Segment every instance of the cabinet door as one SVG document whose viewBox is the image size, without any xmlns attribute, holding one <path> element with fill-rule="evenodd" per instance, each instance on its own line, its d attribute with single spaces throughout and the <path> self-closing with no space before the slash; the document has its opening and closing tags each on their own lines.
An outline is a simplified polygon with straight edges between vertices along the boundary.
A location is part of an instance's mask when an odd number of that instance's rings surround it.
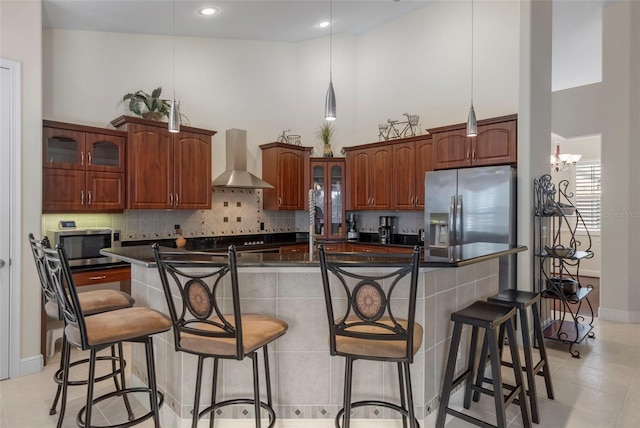
<svg viewBox="0 0 640 428">
<path fill-rule="evenodd" d="M 127 203 L 127 208 L 134 209 L 168 209 L 173 208 L 173 163 L 172 138 L 168 131 L 161 130 L 157 127 L 134 124 L 130 124 L 127 152 L 127 178 L 128 182 Z"/>
<path fill-rule="evenodd" d="M 369 189 L 371 179 L 370 174 L 370 151 L 367 149 L 360 149 L 346 152 L 346 182 L 348 191 L 347 194 L 347 210 L 362 210 L 369 209 L 370 196 L 369 195 Z"/>
<path fill-rule="evenodd" d="M 391 209 L 391 184 L 390 179 L 392 171 L 392 153 L 391 146 L 382 146 L 380 147 L 375 147 L 371 149 L 371 184 L 369 187 L 369 193 L 371 197 L 370 209 Z"/>
<path fill-rule="evenodd" d="M 67 212 L 77 212 L 86 210 L 85 172 L 71 169 L 61 169 L 43 168 L 43 185 L 42 190 L 43 200 L 42 213 Z"/>
<path fill-rule="evenodd" d="M 328 224 L 327 237 L 334 239 L 344 238 L 346 231 L 345 217 L 344 192 L 345 165 L 344 161 L 328 163 L 327 179 L 328 199 L 328 205 L 329 209 L 325 214 L 326 219 L 324 224 Z"/>
<path fill-rule="evenodd" d="M 45 127 L 43 130 L 43 166 L 47 168 L 59 168 L 85 170 L 85 133 L 76 131 Z"/>
<path fill-rule="evenodd" d="M 312 179 L 311 188 L 313 190 L 315 206 L 314 225 L 315 227 L 314 234 L 316 238 L 326 238 L 328 230 L 325 228 L 326 222 L 326 213 L 329 209 L 327 190 L 327 182 L 326 178 L 327 162 L 313 162 L 312 160 L 311 165 Z"/>
<path fill-rule="evenodd" d="M 125 139 L 121 137 L 88 133 L 86 135 L 86 144 L 87 158 L 86 160 L 87 170 L 95 171 L 125 173 Z"/>
<path fill-rule="evenodd" d="M 211 136 L 185 132 L 174 135 L 173 153 L 174 159 L 174 204 L 176 209 L 211 209 L 212 182 L 211 175 Z"/>
<path fill-rule="evenodd" d="M 517 163 L 517 129 L 515 121 L 509 121 L 500 123 L 478 126 L 478 135 L 473 139 L 472 162 L 474 166 L 508 164 Z"/>
<path fill-rule="evenodd" d="M 425 193 L 425 173 L 434 169 L 433 142 L 431 138 L 425 140 L 416 141 L 415 144 L 416 173 L 414 209 L 420 210 L 424 209 Z"/>
<path fill-rule="evenodd" d="M 435 151 L 435 169 L 445 169 L 471 166 L 471 144 L 470 140 L 466 135 L 466 130 L 462 129 L 439 133 L 433 135 L 433 147 Z"/>
<path fill-rule="evenodd" d="M 307 184 L 308 170 L 305 165 L 308 165 L 308 151 L 301 151 L 279 148 L 278 165 L 279 170 L 277 187 L 279 202 L 279 209 L 286 210 L 302 210 L 306 209 L 307 195 L 306 182 Z"/>
<path fill-rule="evenodd" d="M 125 193 L 124 174 L 120 173 L 86 171 L 86 200 L 87 208 L 93 211 L 123 211 L 125 208 Z"/>
<path fill-rule="evenodd" d="M 413 142 L 399 144 L 393 145 L 393 156 L 392 154 L 393 163 L 391 179 L 392 187 L 392 209 L 406 210 L 410 210 L 414 209 L 416 190 L 415 184 L 416 182 L 416 159 L 415 146 Z"/>
</svg>

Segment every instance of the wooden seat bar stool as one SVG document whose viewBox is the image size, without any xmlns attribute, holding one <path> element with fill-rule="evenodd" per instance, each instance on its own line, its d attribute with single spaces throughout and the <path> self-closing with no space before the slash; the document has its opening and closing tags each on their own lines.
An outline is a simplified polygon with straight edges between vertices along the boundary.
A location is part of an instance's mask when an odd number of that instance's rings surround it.
<svg viewBox="0 0 640 428">
<path fill-rule="evenodd" d="M 43 248 L 48 276 L 56 291 L 56 296 L 65 324 L 65 345 L 63 367 L 62 396 L 62 407 L 66 401 L 69 382 L 70 356 L 71 345 L 90 351 L 86 403 L 77 416 L 77 425 L 86 428 L 100 428 L 111 427 L 124 428 L 139 424 L 152 418 L 156 428 L 160 428 L 159 409 L 163 402 L 163 395 L 157 390 L 153 349 L 153 335 L 167 331 L 171 328 L 170 320 L 164 314 L 146 307 L 130 307 L 118 309 L 87 316 L 83 313 L 79 295 L 75 286 L 67 258 L 63 247 L 59 244 L 55 250 Z M 119 347 L 124 342 L 144 343 L 146 352 L 148 387 L 125 387 L 125 378 L 124 371 L 120 370 L 122 388 L 94 398 L 94 387 L 97 380 L 95 373 L 98 359 L 97 352 L 115 345 Z M 139 416 L 129 413 L 128 422 L 98 427 L 91 424 L 93 407 L 100 402 L 113 397 L 121 396 L 127 405 L 127 396 L 132 393 L 145 393 L 149 395 L 149 410 Z"/>
<path fill-rule="evenodd" d="M 63 321 L 63 317 L 59 306 L 55 288 L 49 278 L 45 262 L 44 248 L 51 248 L 47 236 L 38 241 L 31 232 L 28 237 L 40 282 L 43 298 L 44 309 L 48 317 L 56 320 Z M 84 315 L 88 316 L 105 312 L 134 306 L 135 300 L 129 295 L 121 291 L 105 289 L 107 290 L 95 290 L 84 292 L 78 295 L 80 306 Z M 99 361 L 110 360 L 113 368 L 110 372 L 97 378 L 96 382 L 112 378 L 117 391 L 122 388 L 117 378 L 123 375 L 126 364 L 122 356 L 122 347 L 119 343 L 117 356 L 115 351 L 116 346 L 111 347 L 111 356 L 98 356 Z M 59 369 L 54 373 L 54 381 L 58 384 L 55 397 L 49 413 L 52 415 L 56 413 L 57 405 L 61 395 L 63 385 L 65 353 L 68 349 L 66 336 L 63 327 L 62 340 L 62 352 Z M 65 412 L 66 402 L 62 402 L 58 422 L 58 426 L 62 425 Z M 88 380 L 68 380 L 68 386 L 87 385 Z M 86 358 L 70 363 L 70 367 L 88 363 L 90 359 Z M 125 403 L 129 416 L 134 417 L 129 401 L 125 398 Z M 126 387 L 123 382 L 122 387 Z"/>
<path fill-rule="evenodd" d="M 505 410 L 507 406 L 517 398 L 521 412 L 523 428 L 531 428 L 531 419 L 523 379 L 514 327 L 515 308 L 483 301 L 477 301 L 464 308 L 451 314 L 451 320 L 455 323 L 446 368 L 436 425 L 437 428 L 444 428 L 447 414 L 457 417 L 475 425 L 483 427 L 491 427 L 506 428 L 507 422 Z M 454 388 L 465 381 L 464 408 L 469 410 L 471 403 L 471 394 L 472 390 L 478 390 L 494 397 L 496 416 L 496 425 L 492 425 L 485 421 L 449 407 L 450 396 Z M 479 329 L 484 329 L 488 344 L 492 374 L 493 390 L 476 387 L 473 382 L 476 371 L 476 356 L 478 349 L 478 337 Z M 498 329 L 504 325 L 506 329 L 512 360 L 514 364 L 514 374 L 516 385 L 508 389 L 509 393 L 505 396 L 505 390 L 502 379 L 498 339 Z M 471 343 L 469 349 L 467 369 L 454 380 L 454 373 L 462 332 L 463 325 L 468 325 L 472 327 Z"/>
<path fill-rule="evenodd" d="M 525 364 L 522 368 L 527 377 L 527 393 L 529 397 L 532 419 L 535 424 L 540 422 L 535 379 L 536 375 L 544 377 L 547 395 L 548 399 L 554 399 L 553 388 L 539 313 L 540 294 L 535 292 L 511 289 L 506 289 L 495 295 L 489 297 L 487 301 L 512 307 L 516 309 L 520 318 Z M 539 352 L 539 359 L 537 363 L 533 364 L 533 349 L 527 313 L 527 308 L 531 308 L 533 319 L 533 336 Z M 475 385 L 480 388 L 484 382 L 491 382 L 491 380 L 485 377 L 485 370 L 486 364 L 481 364 L 476 379 Z M 481 355 L 481 362 L 486 361 L 488 357 L 488 344 L 485 339 Z M 500 356 L 502 356 L 504 331 L 504 326 L 502 326 L 499 333 Z M 478 402 L 480 390 L 475 390 L 473 394 L 473 400 Z M 500 359 L 503 366 L 513 367 L 513 363 Z"/>
<path fill-rule="evenodd" d="M 212 428 L 216 410 L 222 407 L 241 404 L 254 405 L 255 427 L 261 427 L 261 408 L 266 411 L 270 428 L 275 425 L 276 415 L 273 406 L 267 345 L 287 332 L 287 323 L 271 316 L 243 313 L 241 309 L 235 246 L 229 246 L 227 254 L 218 254 L 190 252 L 161 251 L 155 243 L 153 249 L 173 325 L 175 350 L 197 355 L 198 360 L 193 411 L 192 427 L 196 428 L 201 417 L 209 414 Z M 253 361 L 253 398 L 237 398 L 216 402 L 216 390 L 219 360 L 242 360 L 247 356 Z M 203 410 L 199 411 L 204 361 L 208 358 L 213 358 L 212 396 L 210 405 Z M 258 353 L 262 350 L 266 382 L 266 403 L 260 400 Z M 222 306 L 225 283 L 230 289 L 230 306 L 227 313 Z"/>
<path fill-rule="evenodd" d="M 336 414 L 335 427 L 350 428 L 351 409 L 364 406 L 382 406 L 398 412 L 402 417 L 404 427 L 419 428 L 414 412 L 410 365 L 422 342 L 423 327 L 415 321 L 415 312 L 419 267 L 420 247 L 415 247 L 412 255 L 357 253 L 325 253 L 324 247 L 320 245 L 318 255 L 320 263 L 329 327 L 329 343 L 331 356 L 345 356 L 345 378 L 343 394 L 343 408 Z M 396 363 L 400 390 L 400 405 L 389 401 L 367 400 L 352 402 L 352 385 L 353 365 L 356 360 L 369 360 Z M 370 268 L 375 265 L 371 258 L 381 261 L 385 269 L 379 273 L 370 273 Z M 395 295 L 399 295 L 404 299 L 396 301 Z"/>
</svg>

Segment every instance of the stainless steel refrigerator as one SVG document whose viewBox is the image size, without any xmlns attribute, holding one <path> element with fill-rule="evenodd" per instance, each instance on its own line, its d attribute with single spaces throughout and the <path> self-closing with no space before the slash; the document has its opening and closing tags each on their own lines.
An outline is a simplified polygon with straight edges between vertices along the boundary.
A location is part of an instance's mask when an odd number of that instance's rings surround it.
<svg viewBox="0 0 640 428">
<path fill-rule="evenodd" d="M 444 170 L 427 172 L 425 178 L 425 246 L 432 250 L 457 245 L 476 242 L 504 243 L 513 245 L 517 244 L 516 233 L 516 170 L 510 166 L 493 166 L 450 170 Z M 516 262 L 515 255 L 500 257 L 500 289 L 515 288 L 516 274 Z"/>
</svg>

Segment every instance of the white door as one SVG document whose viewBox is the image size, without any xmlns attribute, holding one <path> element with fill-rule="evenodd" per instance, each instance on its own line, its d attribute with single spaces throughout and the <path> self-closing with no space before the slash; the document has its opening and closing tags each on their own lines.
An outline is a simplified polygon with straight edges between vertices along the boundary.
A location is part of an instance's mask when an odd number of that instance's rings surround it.
<svg viewBox="0 0 640 428">
<path fill-rule="evenodd" d="M 19 122 L 20 64 L 0 58 L 0 221 L 0 380 L 13 376 L 18 374 L 19 344 L 16 340 L 19 334 L 19 312 L 14 306 L 19 305 L 19 292 L 17 292 L 19 276 L 16 272 L 19 268 L 18 257 L 16 252 L 19 246 L 16 240 L 19 233 L 12 228 L 20 229 L 20 221 L 16 217 L 18 207 L 16 203 L 20 182 L 16 178 L 20 172 L 20 168 L 14 163 L 19 162 Z"/>
</svg>

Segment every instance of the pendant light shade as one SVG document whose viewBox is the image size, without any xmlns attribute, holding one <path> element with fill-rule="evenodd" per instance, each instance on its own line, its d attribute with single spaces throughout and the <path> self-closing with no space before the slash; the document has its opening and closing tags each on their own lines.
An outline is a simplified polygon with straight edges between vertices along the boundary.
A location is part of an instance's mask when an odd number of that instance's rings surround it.
<svg viewBox="0 0 640 428">
<path fill-rule="evenodd" d="M 336 103 L 335 94 L 332 82 L 332 30 L 333 26 L 332 11 L 332 0 L 330 0 L 330 21 L 329 19 L 330 37 L 329 39 L 330 43 L 330 77 L 329 86 L 326 94 L 325 105 L 325 120 L 330 121 L 336 120 Z"/>
<path fill-rule="evenodd" d="M 332 82 L 330 81 L 326 96 L 325 105 L 325 120 L 332 121 L 336 119 L 336 105 L 335 94 Z"/>
<path fill-rule="evenodd" d="M 169 132 L 176 133 L 180 132 L 180 126 L 181 122 L 180 115 L 180 109 L 179 102 L 175 101 L 175 96 L 171 104 L 169 115 L 169 121 L 168 128 Z"/>
<path fill-rule="evenodd" d="M 467 123 L 467 135 L 468 137 L 472 137 L 477 136 L 477 123 L 476 116 L 473 104 L 471 104 L 469 111 Z"/>
</svg>

